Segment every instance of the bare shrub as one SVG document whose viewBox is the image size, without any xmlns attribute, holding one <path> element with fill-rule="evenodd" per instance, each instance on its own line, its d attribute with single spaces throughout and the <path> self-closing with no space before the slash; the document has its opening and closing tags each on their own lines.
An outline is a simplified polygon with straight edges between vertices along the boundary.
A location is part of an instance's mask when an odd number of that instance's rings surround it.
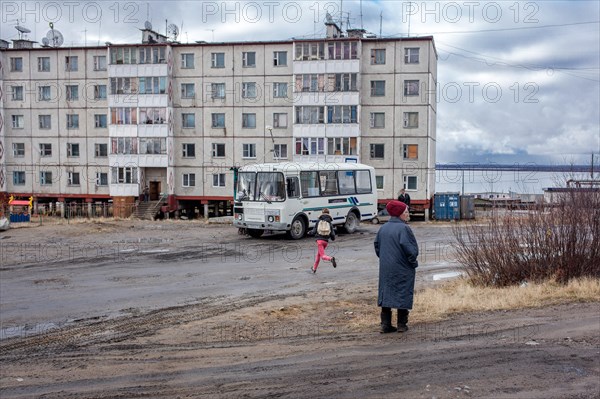
<svg viewBox="0 0 600 399">
<path fill-rule="evenodd" d="M 506 286 L 518 284 L 524 281 L 537 281 L 554 280 L 560 283 L 565 283 L 574 278 L 583 277 L 600 278 L 600 190 L 573 190 L 565 193 L 557 203 L 530 209 L 524 212 L 512 212 L 496 209 L 487 223 L 482 225 L 474 223 L 456 225 L 453 231 L 456 241 L 455 246 L 459 260 L 473 284 L 487 286 Z"/>
</svg>

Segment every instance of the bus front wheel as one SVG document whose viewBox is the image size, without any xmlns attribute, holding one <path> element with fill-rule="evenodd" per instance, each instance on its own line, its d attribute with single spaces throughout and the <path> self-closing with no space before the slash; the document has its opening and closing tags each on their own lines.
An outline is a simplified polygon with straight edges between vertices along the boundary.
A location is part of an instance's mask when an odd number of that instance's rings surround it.
<svg viewBox="0 0 600 399">
<path fill-rule="evenodd" d="M 306 230 L 306 226 L 304 220 L 301 218 L 297 218 L 292 222 L 290 230 L 287 233 L 290 238 L 295 240 L 300 239 L 305 236 Z"/>
<path fill-rule="evenodd" d="M 350 212 L 347 216 L 345 224 L 343 225 L 343 229 L 344 229 L 346 233 L 350 234 L 354 233 L 357 229 L 359 225 L 359 220 L 354 212 Z"/>
</svg>

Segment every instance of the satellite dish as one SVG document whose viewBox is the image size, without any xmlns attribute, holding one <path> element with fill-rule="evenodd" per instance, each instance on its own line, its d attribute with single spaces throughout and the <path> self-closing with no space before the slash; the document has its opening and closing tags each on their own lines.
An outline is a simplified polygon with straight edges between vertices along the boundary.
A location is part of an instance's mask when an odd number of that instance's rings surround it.
<svg viewBox="0 0 600 399">
<path fill-rule="evenodd" d="M 174 41 L 175 40 L 176 40 L 179 34 L 179 29 L 177 25 L 173 24 L 169 24 L 167 28 L 167 32 L 168 36 L 172 37 Z"/>
<path fill-rule="evenodd" d="M 152 25 L 150 21 L 146 21 L 144 24 L 144 28 L 147 30 L 152 30 Z"/>
<path fill-rule="evenodd" d="M 19 39 L 21 39 L 23 34 L 26 34 L 31 32 L 29 29 L 18 25 L 16 25 L 15 28 L 19 33 Z"/>
<path fill-rule="evenodd" d="M 45 38 L 42 38 L 42 44 L 44 47 L 48 47 L 49 46 L 49 42 L 50 42 L 48 38 L 47 37 L 43 37 Z"/>
<path fill-rule="evenodd" d="M 333 23 L 333 19 L 331 15 L 332 14 L 326 13 L 326 19 L 327 23 L 331 23 L 329 24 Z"/>
<path fill-rule="evenodd" d="M 49 45 L 53 47 L 59 47 L 64 43 L 64 39 L 62 34 L 59 30 L 52 29 L 47 33 L 46 37 L 49 41 Z"/>
</svg>

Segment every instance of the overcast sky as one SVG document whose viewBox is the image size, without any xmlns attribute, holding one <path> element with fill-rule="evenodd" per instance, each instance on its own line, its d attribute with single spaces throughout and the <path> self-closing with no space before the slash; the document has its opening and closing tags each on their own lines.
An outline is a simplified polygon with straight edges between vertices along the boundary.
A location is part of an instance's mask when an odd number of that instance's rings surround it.
<svg viewBox="0 0 600 399">
<path fill-rule="evenodd" d="M 363 28 L 372 33 L 386 37 L 433 35 L 438 53 L 437 162 L 556 163 L 589 163 L 594 151 L 600 164 L 600 1 L 458 1 L 454 2 L 354 1 L 266 1 L 230 2 L 214 1 L 153 1 L 147 2 L 119 1 L 57 1 L 45 2 L 2 1 L 1 6 L 1 38 L 9 40 L 19 37 L 14 27 L 17 22 L 31 30 L 28 38 L 41 42 L 51 21 L 65 36 L 65 45 L 135 43 L 141 41 L 140 29 L 148 19 L 157 31 L 165 33 L 165 20 L 180 26 L 180 42 L 211 41 L 245 41 L 324 37 L 324 22 L 327 10 L 337 21 L 342 17 L 343 27 Z"/>
</svg>

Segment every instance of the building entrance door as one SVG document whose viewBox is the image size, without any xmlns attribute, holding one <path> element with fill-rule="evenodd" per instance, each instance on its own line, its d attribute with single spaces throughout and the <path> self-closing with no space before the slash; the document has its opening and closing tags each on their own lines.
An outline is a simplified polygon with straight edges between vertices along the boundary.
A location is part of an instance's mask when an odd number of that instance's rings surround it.
<svg viewBox="0 0 600 399">
<path fill-rule="evenodd" d="M 154 181 L 150 182 L 149 187 L 150 200 L 154 201 L 159 200 L 159 198 L 161 190 L 161 182 Z"/>
</svg>

